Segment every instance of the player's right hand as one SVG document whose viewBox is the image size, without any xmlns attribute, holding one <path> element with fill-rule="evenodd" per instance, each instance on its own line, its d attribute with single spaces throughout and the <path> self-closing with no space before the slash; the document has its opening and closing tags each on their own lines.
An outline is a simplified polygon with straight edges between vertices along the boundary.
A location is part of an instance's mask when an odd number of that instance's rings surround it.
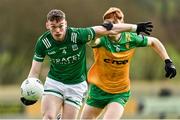
<svg viewBox="0 0 180 120">
<path fill-rule="evenodd" d="M 166 76 L 165 74 L 166 77 L 171 79 L 172 78 L 176 76 L 176 69 L 171 60 L 170 59 L 166 59 L 165 62 L 165 66 Z"/>
<path fill-rule="evenodd" d="M 37 101 L 36 99 L 36 101 L 28 100 L 23 97 L 20 98 L 20 99 L 23 104 L 27 106 L 35 104 Z"/>
<path fill-rule="evenodd" d="M 141 22 L 143 23 L 138 23 L 137 26 L 136 32 L 138 35 L 142 32 L 148 35 L 150 35 L 150 31 L 151 32 L 153 27 L 152 22 Z"/>
</svg>

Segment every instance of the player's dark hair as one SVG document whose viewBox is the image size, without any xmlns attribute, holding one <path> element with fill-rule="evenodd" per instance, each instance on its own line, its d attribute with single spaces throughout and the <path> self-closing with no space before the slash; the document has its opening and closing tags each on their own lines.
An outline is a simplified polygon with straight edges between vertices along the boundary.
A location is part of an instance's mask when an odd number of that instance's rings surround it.
<svg viewBox="0 0 180 120">
<path fill-rule="evenodd" d="M 52 21 L 56 20 L 57 21 L 61 21 L 59 20 L 65 19 L 65 13 L 63 11 L 56 9 L 54 9 L 50 11 L 47 15 L 47 20 Z"/>
</svg>

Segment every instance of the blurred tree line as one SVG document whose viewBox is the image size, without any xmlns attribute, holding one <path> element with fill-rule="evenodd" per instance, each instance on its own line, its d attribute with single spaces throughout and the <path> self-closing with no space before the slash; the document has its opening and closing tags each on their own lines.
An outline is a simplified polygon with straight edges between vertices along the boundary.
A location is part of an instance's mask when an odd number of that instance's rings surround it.
<svg viewBox="0 0 180 120">
<path fill-rule="evenodd" d="M 130 23 L 135 23 L 143 21 L 152 21 L 154 25 L 154 30 L 151 35 L 159 38 L 166 48 L 170 56 L 174 62 L 177 68 L 177 72 L 180 68 L 180 40 L 177 39 L 180 38 L 180 18 L 179 14 L 180 10 L 180 0 L 68 0 L 64 1 L 60 0 L 1 0 L 0 5 L 0 72 L 0 84 L 18 84 L 22 82 L 27 76 L 29 72 L 32 60 L 33 53 L 35 44 L 37 39 L 42 33 L 46 31 L 45 27 L 46 15 L 50 10 L 55 8 L 63 10 L 66 13 L 69 26 L 78 27 L 86 27 L 100 24 L 102 21 L 102 16 L 107 9 L 112 6 L 118 7 L 122 9 L 125 15 L 125 22 Z M 140 48 L 136 50 L 136 53 L 132 61 L 131 70 L 131 79 L 144 79 L 151 80 L 158 79 L 160 80 L 165 79 L 164 74 L 164 63 L 156 53 L 152 49 L 148 48 Z M 87 63 L 88 69 L 93 62 L 92 48 L 87 47 Z M 47 72 L 49 67 L 46 61 L 43 67 L 42 76 L 43 80 Z M 180 78 L 178 73 L 176 79 Z"/>
</svg>

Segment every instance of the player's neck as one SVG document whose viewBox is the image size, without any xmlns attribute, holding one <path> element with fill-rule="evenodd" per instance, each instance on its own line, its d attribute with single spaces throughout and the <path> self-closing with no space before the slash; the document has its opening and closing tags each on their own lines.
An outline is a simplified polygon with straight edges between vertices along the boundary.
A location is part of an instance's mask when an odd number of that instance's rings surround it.
<svg viewBox="0 0 180 120">
<path fill-rule="evenodd" d="M 121 34 L 119 34 L 110 36 L 108 37 L 114 42 L 119 42 L 121 39 Z"/>
</svg>

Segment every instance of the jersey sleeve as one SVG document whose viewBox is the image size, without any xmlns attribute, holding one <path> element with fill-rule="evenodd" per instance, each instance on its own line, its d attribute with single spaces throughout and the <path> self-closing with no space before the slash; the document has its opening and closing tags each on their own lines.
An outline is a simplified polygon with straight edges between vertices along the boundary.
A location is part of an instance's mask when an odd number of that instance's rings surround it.
<svg viewBox="0 0 180 120">
<path fill-rule="evenodd" d="M 147 46 L 147 37 L 143 35 L 139 34 L 141 35 L 137 35 L 136 33 L 131 33 L 131 38 L 134 40 L 136 47 L 143 47 Z"/>
<path fill-rule="evenodd" d="M 91 27 L 87 28 L 79 28 L 80 37 L 82 38 L 80 38 L 81 42 L 86 43 L 92 40 L 94 41 L 95 37 L 95 30 L 94 32 L 93 28 L 89 28 Z"/>
<path fill-rule="evenodd" d="M 40 62 L 43 62 L 44 59 L 46 54 L 45 53 L 46 48 L 45 47 L 41 40 L 39 38 L 36 44 L 34 53 L 33 60 Z"/>
</svg>

